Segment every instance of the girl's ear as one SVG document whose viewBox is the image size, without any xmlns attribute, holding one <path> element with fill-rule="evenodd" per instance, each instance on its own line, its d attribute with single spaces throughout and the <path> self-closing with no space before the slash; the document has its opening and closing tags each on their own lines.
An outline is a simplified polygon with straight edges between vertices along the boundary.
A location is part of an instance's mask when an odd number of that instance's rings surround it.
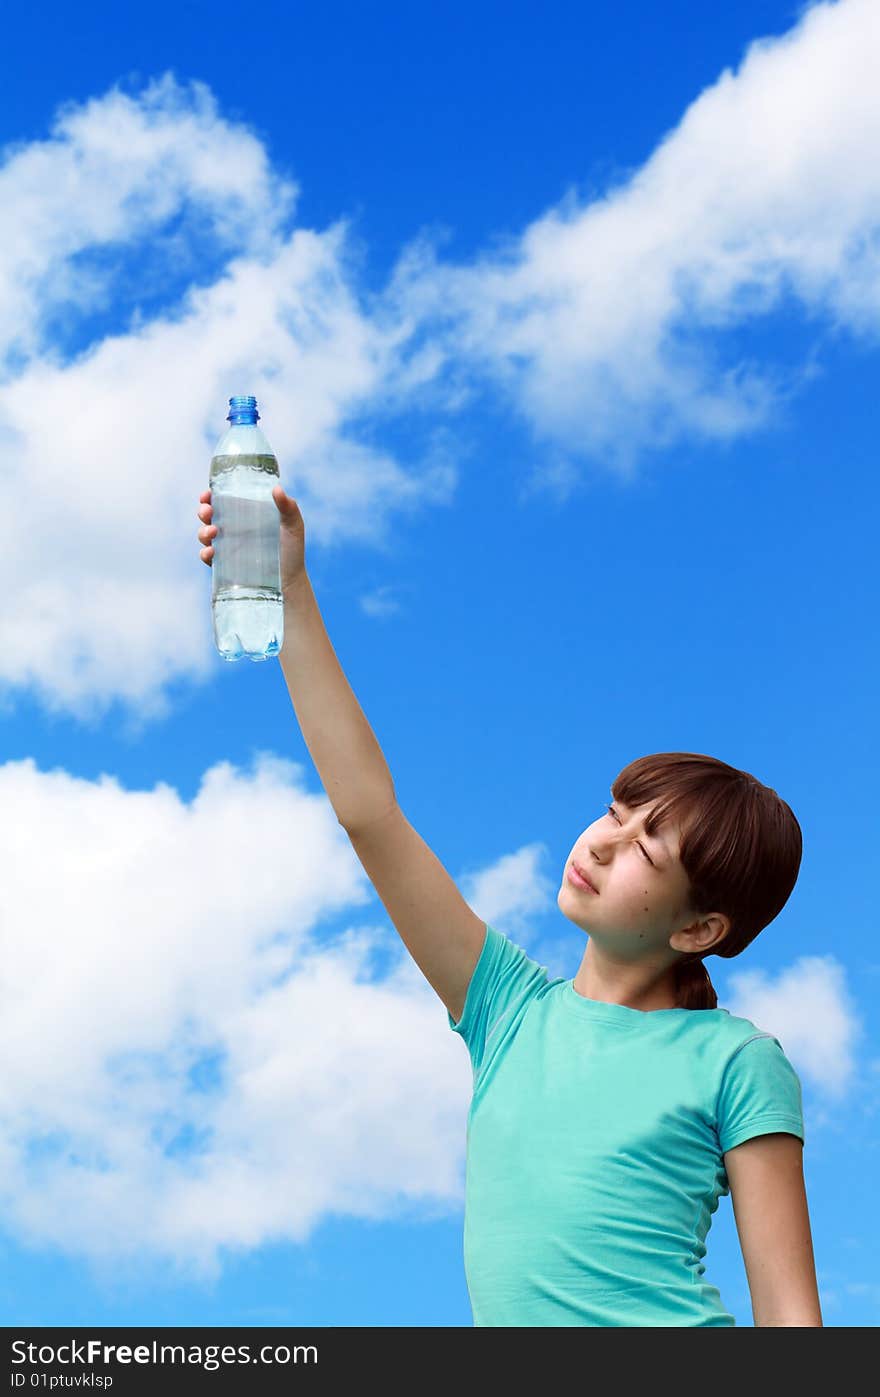
<svg viewBox="0 0 880 1397">
<path fill-rule="evenodd" d="M 709 953 L 725 939 L 731 927 L 731 921 L 726 915 L 720 914 L 711 914 L 670 935 L 670 945 L 675 949 L 693 957 L 698 957 Z"/>
</svg>

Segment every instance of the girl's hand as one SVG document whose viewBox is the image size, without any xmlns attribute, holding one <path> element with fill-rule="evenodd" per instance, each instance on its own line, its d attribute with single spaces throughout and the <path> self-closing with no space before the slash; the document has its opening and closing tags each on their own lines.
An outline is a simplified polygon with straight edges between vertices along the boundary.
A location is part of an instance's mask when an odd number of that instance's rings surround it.
<svg viewBox="0 0 880 1397">
<path fill-rule="evenodd" d="M 304 520 L 295 499 L 287 496 L 280 484 L 273 487 L 272 495 L 280 516 L 280 562 L 281 588 L 283 595 L 305 572 L 305 551 Z M 197 515 L 204 522 L 198 531 L 198 538 L 205 546 L 201 548 L 200 557 L 208 566 L 212 566 L 214 553 L 213 540 L 218 528 L 212 523 L 211 489 L 201 493 Z"/>
</svg>

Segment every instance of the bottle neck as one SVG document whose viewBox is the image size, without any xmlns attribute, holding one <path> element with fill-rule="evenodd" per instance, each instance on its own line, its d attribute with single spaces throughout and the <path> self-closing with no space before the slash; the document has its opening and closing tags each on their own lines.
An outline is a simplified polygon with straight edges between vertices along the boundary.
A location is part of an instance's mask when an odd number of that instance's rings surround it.
<svg viewBox="0 0 880 1397">
<path fill-rule="evenodd" d="M 257 407 L 256 398 L 252 395 L 239 395 L 230 398 L 227 419 L 231 426 L 244 425 L 256 425 L 260 416 Z"/>
</svg>

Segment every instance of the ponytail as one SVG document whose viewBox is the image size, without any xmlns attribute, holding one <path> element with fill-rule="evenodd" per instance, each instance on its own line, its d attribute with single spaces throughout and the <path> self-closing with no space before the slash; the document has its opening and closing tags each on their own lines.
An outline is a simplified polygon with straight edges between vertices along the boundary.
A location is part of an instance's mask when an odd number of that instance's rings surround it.
<svg viewBox="0 0 880 1397">
<path fill-rule="evenodd" d="M 676 965 L 676 1007 L 688 1009 L 715 1009 L 717 1005 L 717 994 L 703 963 L 702 957 L 696 952 L 682 957 Z"/>
</svg>

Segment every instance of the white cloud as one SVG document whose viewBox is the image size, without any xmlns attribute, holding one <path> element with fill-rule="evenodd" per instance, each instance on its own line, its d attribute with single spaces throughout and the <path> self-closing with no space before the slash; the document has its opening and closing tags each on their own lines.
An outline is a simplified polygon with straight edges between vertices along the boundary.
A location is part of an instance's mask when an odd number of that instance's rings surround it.
<svg viewBox="0 0 880 1397">
<path fill-rule="evenodd" d="M 441 263 L 429 235 L 412 243 L 400 260 L 389 296 L 445 354 L 450 373 L 488 378 L 551 451 L 569 451 L 630 474 L 640 454 L 686 437 L 724 443 L 783 418 L 793 396 L 818 371 L 814 355 L 819 325 L 869 337 L 876 344 L 880 327 L 880 83 L 880 9 L 875 0 L 846 0 L 810 8 L 788 34 L 751 43 L 736 73 L 727 68 L 690 106 L 643 166 L 605 195 L 583 202 L 574 189 L 515 238 L 464 267 Z M 793 367 L 724 354 L 725 334 L 792 304 L 805 319 L 804 350 Z M 530 485 L 568 494 L 575 480 L 564 454 L 548 471 L 539 466 Z"/>
<path fill-rule="evenodd" d="M 7 256 L 0 278 L 7 294 L 0 310 L 0 342 L 15 349 L 15 370 L 0 387 L 0 440 L 5 460 L 0 515 L 0 583 L 8 600 L 0 619 L 0 681 L 8 693 L 30 685 L 47 708 L 94 721 L 113 699 L 122 699 L 139 721 L 166 713 L 165 686 L 178 677 L 205 678 L 216 661 L 210 629 L 210 573 L 199 560 L 196 511 L 231 392 L 256 392 L 286 488 L 302 505 L 309 546 L 358 539 L 383 544 L 387 514 L 447 502 L 456 479 L 449 447 L 428 441 L 420 472 L 405 471 L 387 451 L 356 440 L 344 423 L 387 397 L 401 331 L 362 314 L 347 283 L 350 252 L 343 222 L 323 233 L 281 230 L 281 215 L 292 201 L 291 187 L 272 174 L 257 140 L 219 117 L 205 89 L 183 90 L 168 77 L 135 100 L 114 92 L 59 121 L 52 142 L 16 151 L 5 166 L 6 200 L 29 231 Z M 195 284 L 166 312 L 104 337 L 70 358 L 49 351 L 21 359 L 25 323 L 40 326 L 54 304 L 70 253 L 114 239 L 123 246 L 159 238 L 171 216 L 196 209 L 203 217 L 194 246 L 201 246 L 206 219 L 227 251 L 221 273 L 208 285 Z M 86 311 L 108 291 L 90 284 L 78 287 Z M 126 166 L 119 209 L 113 203 L 116 165 Z M 64 230 L 60 212 L 70 201 L 78 211 Z"/>
<path fill-rule="evenodd" d="M 538 870 L 546 850 L 543 844 L 537 843 L 500 857 L 490 866 L 475 874 L 465 874 L 462 883 L 463 896 L 481 918 L 496 926 L 519 944 L 526 944 L 531 938 L 531 928 L 535 916 L 546 912 L 552 901 L 557 886 Z"/>
<path fill-rule="evenodd" d="M 0 767 L 0 805 L 16 815 L 5 827 L 2 859 L 3 914 L 0 971 L 0 1196 L 6 1228 L 27 1245 L 44 1245 L 111 1265 L 162 1258 L 182 1269 L 213 1273 L 223 1248 L 250 1247 L 271 1239 L 303 1240 L 330 1212 L 362 1217 L 395 1216 L 403 1205 L 456 1211 L 462 1202 L 464 1127 L 472 1079 L 467 1055 L 448 1029 L 444 1009 L 386 923 L 351 928 L 327 945 L 315 936 L 321 923 L 373 898 L 369 884 L 325 797 L 305 793 L 300 766 L 259 753 L 251 775 L 222 762 L 209 770 L 189 805 L 166 783 L 149 790 L 126 790 L 107 775 L 92 783 L 24 760 Z M 390 968 L 379 978 L 373 958 L 392 946 Z"/>
<path fill-rule="evenodd" d="M 368 881 L 326 798 L 305 792 L 302 766 L 259 751 L 248 774 L 223 761 L 210 768 L 188 804 L 169 784 L 128 791 L 107 774 L 91 782 L 23 760 L 0 766 L 0 806 L 10 812 L 0 856 L 0 1201 L 7 1230 L 26 1246 L 49 1246 L 113 1271 L 169 1264 L 183 1273 L 216 1274 L 225 1251 L 306 1238 L 330 1215 L 377 1219 L 458 1211 L 463 1203 L 465 1124 L 472 1083 L 468 1054 L 448 1029 L 445 1010 L 383 915 L 328 938 L 328 922 L 375 903 Z M 795 1063 L 823 1091 L 839 1097 L 851 1077 L 855 1016 L 834 958 L 807 958 L 770 980 L 759 971 L 733 977 L 732 1009 L 778 1035 Z M 552 885 L 539 871 L 541 846 L 534 844 L 456 878 L 476 913 L 528 947 L 536 917 L 552 905 Z"/>
<path fill-rule="evenodd" d="M 167 73 L 134 98 L 118 89 L 80 105 L 68 103 L 59 110 L 49 140 L 6 146 L 0 176 L 0 206 L 4 210 L 0 262 L 0 352 L 26 356 L 54 346 L 46 341 L 46 319 L 62 307 L 68 320 L 73 309 L 88 310 L 106 301 L 118 261 L 86 255 L 124 249 L 145 240 L 168 240 L 168 250 L 179 256 L 188 250 L 188 240 L 171 231 L 170 220 L 184 213 L 195 219 L 189 234 L 203 244 L 215 241 L 227 251 L 271 252 L 296 202 L 297 184 L 274 173 L 261 142 L 240 125 L 223 121 L 208 87 L 199 81 L 182 87 Z"/>
<path fill-rule="evenodd" d="M 384 585 L 365 595 L 360 598 L 360 607 L 366 615 L 379 618 L 395 615 L 400 611 L 400 603 L 393 597 L 390 586 Z"/>
<path fill-rule="evenodd" d="M 724 1006 L 732 1013 L 750 1019 L 758 1027 L 776 1036 L 798 1072 L 830 1097 L 841 1097 L 852 1083 L 856 1069 L 855 1047 L 864 1032 L 855 1003 L 847 988 L 844 967 L 833 955 L 800 957 L 792 965 L 781 970 L 775 979 L 763 970 L 750 970 L 728 976 L 732 994 L 724 996 Z"/>
<path fill-rule="evenodd" d="M 0 246 L 0 348 L 7 358 L 0 390 L 0 580 L 6 601 L 0 620 L 0 702 L 28 688 L 48 710 L 94 721 L 117 699 L 138 723 L 165 715 L 172 681 L 206 678 L 216 664 L 210 625 L 210 572 L 199 562 L 195 511 L 230 392 L 256 392 L 287 490 L 301 501 L 312 556 L 354 540 L 388 550 L 390 518 L 450 503 L 464 449 L 441 420 L 467 406 L 488 383 L 544 444 L 525 488 L 570 493 L 585 455 L 630 477 L 640 454 L 688 436 L 727 442 L 777 419 L 816 368 L 819 325 L 876 339 L 880 315 L 880 170 L 874 157 L 880 135 L 880 8 L 871 0 L 846 0 L 809 9 L 787 35 L 752 43 L 736 71 L 727 70 L 696 99 L 642 167 L 603 196 L 584 203 L 573 190 L 503 247 L 462 266 L 442 263 L 430 234 L 406 247 L 384 294 L 360 296 L 357 276 L 364 255 L 345 219 L 324 231 L 290 227 L 298 191 L 252 131 L 222 117 L 208 88 L 164 76 L 135 96 L 116 91 L 61 111 L 48 140 L 7 148 L 0 180 L 9 227 Z M 792 304 L 814 324 L 794 365 L 723 356 L 726 334 Z M 426 439 L 405 465 L 375 441 L 375 421 L 416 406 Z M 388 610 L 380 589 L 364 608 L 376 617 Z M 105 328 L 74 350 L 94 314 Z M 138 285 L 146 256 L 149 296 Z"/>
</svg>

